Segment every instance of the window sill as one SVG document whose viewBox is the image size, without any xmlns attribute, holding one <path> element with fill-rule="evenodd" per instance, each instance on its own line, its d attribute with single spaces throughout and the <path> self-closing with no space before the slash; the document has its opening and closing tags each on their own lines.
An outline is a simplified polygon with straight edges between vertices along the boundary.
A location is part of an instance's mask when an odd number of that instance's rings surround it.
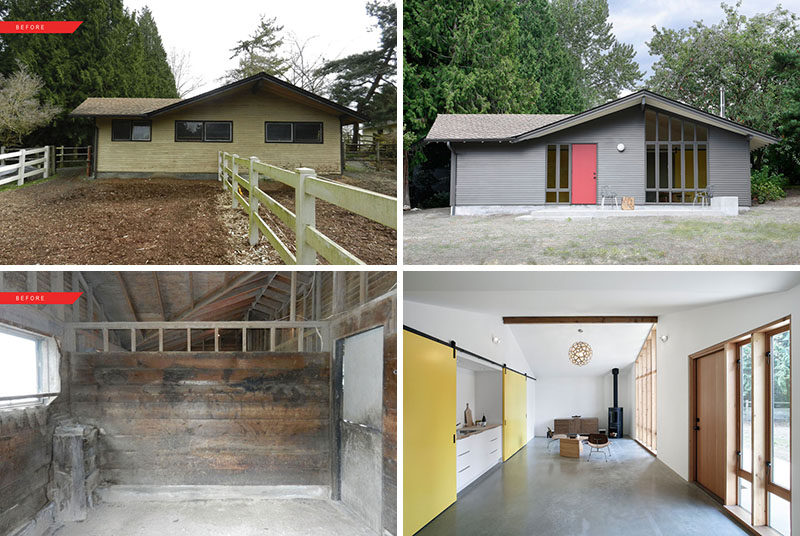
<svg viewBox="0 0 800 536">
<path fill-rule="evenodd" d="M 781 533 L 766 525 L 754 526 L 750 525 L 751 513 L 737 505 L 725 505 L 723 507 L 728 514 L 746 530 L 746 531 L 755 536 L 782 536 Z"/>
</svg>

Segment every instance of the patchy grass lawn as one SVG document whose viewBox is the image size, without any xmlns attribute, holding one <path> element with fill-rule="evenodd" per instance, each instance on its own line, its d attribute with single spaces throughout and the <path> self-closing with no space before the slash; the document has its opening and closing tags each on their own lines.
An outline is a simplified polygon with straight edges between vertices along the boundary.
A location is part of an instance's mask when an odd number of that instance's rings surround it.
<svg viewBox="0 0 800 536">
<path fill-rule="evenodd" d="M 449 216 L 449 209 L 414 210 L 404 215 L 404 263 L 409 264 L 748 264 L 800 264 L 800 189 L 789 190 L 787 198 L 776 202 L 756 206 L 737 217 L 720 217 L 696 219 L 671 217 L 613 218 L 558 221 L 548 220 L 521 221 L 512 216 Z"/>
</svg>

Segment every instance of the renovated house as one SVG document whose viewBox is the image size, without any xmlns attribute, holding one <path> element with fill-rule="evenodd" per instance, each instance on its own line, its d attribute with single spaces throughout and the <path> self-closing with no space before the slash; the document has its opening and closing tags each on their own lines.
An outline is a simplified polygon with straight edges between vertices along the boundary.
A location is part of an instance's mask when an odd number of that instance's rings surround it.
<svg viewBox="0 0 800 536">
<path fill-rule="evenodd" d="M 261 73 L 187 99 L 135 98 L 88 98 L 72 112 L 72 116 L 94 118 L 96 156 L 93 169 L 98 177 L 133 177 L 166 176 L 215 178 L 218 170 L 218 152 L 222 150 L 246 157 L 255 156 L 264 162 L 286 168 L 309 167 L 323 173 L 341 173 L 343 168 L 342 126 L 366 121 L 366 117 L 353 110 L 265 73 Z"/>
<path fill-rule="evenodd" d="M 427 142 L 446 143 L 451 153 L 450 176 L 450 204 L 452 214 L 470 214 L 503 211 L 515 212 L 542 205 L 597 205 L 610 198 L 632 197 L 636 205 L 689 205 L 716 197 L 737 197 L 739 206 L 750 206 L 750 152 L 778 141 L 776 137 L 645 90 L 637 92 L 575 115 L 511 114 L 439 114 L 426 138 Z"/>
<path fill-rule="evenodd" d="M 566 534 L 616 535 L 691 534 L 789 536 L 800 521 L 800 509 L 793 506 L 792 492 L 800 485 L 800 470 L 792 453 L 800 441 L 800 422 L 792 407 L 800 398 L 797 382 L 792 382 L 792 359 L 800 350 L 793 326 L 800 312 L 800 272 L 600 272 L 424 272 L 404 273 L 403 310 L 403 535 Z"/>
</svg>

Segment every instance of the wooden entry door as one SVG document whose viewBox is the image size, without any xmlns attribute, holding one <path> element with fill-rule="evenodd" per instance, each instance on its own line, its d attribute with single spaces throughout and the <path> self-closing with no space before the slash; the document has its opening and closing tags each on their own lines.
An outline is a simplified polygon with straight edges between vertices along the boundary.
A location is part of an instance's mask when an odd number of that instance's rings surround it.
<svg viewBox="0 0 800 536">
<path fill-rule="evenodd" d="M 696 442 L 696 481 L 723 501 L 726 495 L 726 435 L 725 424 L 726 420 L 725 385 L 726 375 L 724 350 L 696 359 L 696 420 L 695 424 Z"/>
<path fill-rule="evenodd" d="M 572 144 L 572 204 L 596 204 L 597 200 L 597 144 Z"/>
</svg>

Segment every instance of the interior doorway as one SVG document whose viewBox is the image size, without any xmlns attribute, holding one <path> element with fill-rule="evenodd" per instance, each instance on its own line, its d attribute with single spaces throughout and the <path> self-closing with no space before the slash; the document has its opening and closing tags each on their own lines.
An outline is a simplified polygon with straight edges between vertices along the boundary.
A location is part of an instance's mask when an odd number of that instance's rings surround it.
<svg viewBox="0 0 800 536">
<path fill-rule="evenodd" d="M 726 410 L 725 395 L 725 358 L 723 350 L 695 359 L 696 377 L 696 410 L 694 420 L 694 429 L 696 433 L 696 468 L 697 482 L 724 502 L 726 488 L 725 459 L 726 446 L 725 441 L 725 414 Z"/>
</svg>

